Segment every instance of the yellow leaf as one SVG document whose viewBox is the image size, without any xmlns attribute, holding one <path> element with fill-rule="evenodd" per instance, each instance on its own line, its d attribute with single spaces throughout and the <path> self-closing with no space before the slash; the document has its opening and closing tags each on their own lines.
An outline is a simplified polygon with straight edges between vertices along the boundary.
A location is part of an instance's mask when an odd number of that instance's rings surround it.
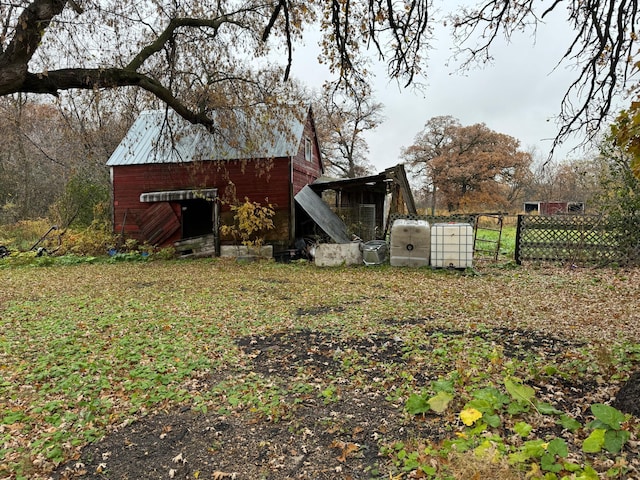
<svg viewBox="0 0 640 480">
<path fill-rule="evenodd" d="M 525 478 L 532 478 L 540 476 L 541 472 L 539 466 L 535 463 L 534 462 L 531 466 L 531 470 L 527 473 Z"/>
<path fill-rule="evenodd" d="M 482 413 L 474 408 L 468 408 L 460 412 L 460 418 L 466 426 L 470 426 L 474 424 L 478 419 L 482 417 Z"/>
<path fill-rule="evenodd" d="M 633 173 L 636 177 L 640 179 L 640 156 L 635 156 L 631 161 L 631 169 Z"/>
</svg>

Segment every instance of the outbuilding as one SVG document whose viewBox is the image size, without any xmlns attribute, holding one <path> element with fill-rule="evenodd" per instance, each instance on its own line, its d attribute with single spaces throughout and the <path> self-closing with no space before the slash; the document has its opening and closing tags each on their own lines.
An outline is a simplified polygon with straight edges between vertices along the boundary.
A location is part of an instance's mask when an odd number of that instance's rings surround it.
<svg viewBox="0 0 640 480">
<path fill-rule="evenodd" d="M 253 107 L 249 109 L 229 109 L 211 112 L 217 126 L 214 132 L 207 131 L 203 126 L 190 124 L 170 110 L 147 111 L 141 114 L 108 160 L 113 190 L 113 220 L 115 233 L 157 246 L 167 246 L 192 238 L 211 237 L 217 248 L 220 244 L 219 224 L 233 221 L 230 206 L 247 200 L 273 205 L 275 229 L 268 232 L 265 241 L 276 248 L 284 249 L 294 244 L 297 234 L 295 196 L 307 185 L 312 183 L 322 175 L 323 169 L 312 108 L 282 108 L 277 110 Z"/>
<path fill-rule="evenodd" d="M 583 202 L 573 201 L 572 202 L 566 201 L 529 201 L 524 203 L 524 211 L 528 214 L 537 214 L 546 216 L 550 216 L 562 214 L 581 214 L 585 213 L 585 207 Z"/>
</svg>

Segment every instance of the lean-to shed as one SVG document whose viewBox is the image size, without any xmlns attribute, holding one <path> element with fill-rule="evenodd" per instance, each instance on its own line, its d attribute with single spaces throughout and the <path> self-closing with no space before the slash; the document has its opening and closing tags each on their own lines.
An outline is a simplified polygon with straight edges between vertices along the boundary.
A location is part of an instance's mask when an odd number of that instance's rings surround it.
<svg viewBox="0 0 640 480">
<path fill-rule="evenodd" d="M 113 215 L 114 231 L 124 237 L 160 246 L 170 245 L 177 241 L 194 237 L 213 236 L 219 242 L 219 224 L 233 221 L 229 206 L 248 200 L 262 204 L 271 203 L 275 208 L 274 229 L 267 233 L 266 241 L 278 249 L 293 246 L 296 236 L 295 194 L 321 176 L 323 170 L 312 110 L 308 108 L 278 108 L 255 107 L 250 109 L 228 109 L 212 112 L 217 127 L 213 134 L 200 125 L 192 125 L 171 111 L 148 111 L 141 114 L 106 163 L 110 168 L 113 193 Z"/>
</svg>

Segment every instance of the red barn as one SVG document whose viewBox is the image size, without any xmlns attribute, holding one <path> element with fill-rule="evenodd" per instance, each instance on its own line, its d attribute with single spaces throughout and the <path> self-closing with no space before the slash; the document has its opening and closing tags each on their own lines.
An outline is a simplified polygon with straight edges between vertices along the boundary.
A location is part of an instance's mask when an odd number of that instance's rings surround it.
<svg viewBox="0 0 640 480">
<path fill-rule="evenodd" d="M 561 201 L 549 202 L 533 201 L 533 202 L 524 202 L 524 210 L 526 214 L 535 213 L 546 216 L 551 216 L 565 214 L 585 214 L 585 206 L 583 202 L 573 202 Z"/>
<path fill-rule="evenodd" d="M 294 244 L 296 236 L 296 209 L 294 197 L 301 189 L 321 176 L 323 170 L 312 109 L 269 110 L 263 107 L 250 110 L 230 109 L 212 113 L 216 124 L 216 133 L 210 133 L 201 126 L 190 124 L 171 111 L 149 111 L 141 114 L 108 161 L 112 179 L 114 231 L 124 237 L 159 246 L 168 246 L 177 241 L 195 237 L 214 236 L 216 244 L 232 242 L 219 236 L 219 224 L 232 222 L 230 206 L 248 199 L 253 202 L 273 204 L 276 213 L 274 219 L 275 229 L 268 232 L 266 242 L 278 249 L 284 249 Z"/>
</svg>

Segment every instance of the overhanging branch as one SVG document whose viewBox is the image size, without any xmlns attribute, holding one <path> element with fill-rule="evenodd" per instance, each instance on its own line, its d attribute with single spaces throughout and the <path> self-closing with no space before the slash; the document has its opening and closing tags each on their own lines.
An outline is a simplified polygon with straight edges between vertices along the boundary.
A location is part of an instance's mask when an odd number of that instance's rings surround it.
<svg viewBox="0 0 640 480">
<path fill-rule="evenodd" d="M 213 130 L 213 121 L 203 112 L 198 113 L 190 110 L 168 89 L 156 80 L 148 76 L 129 69 L 110 68 L 108 69 L 62 69 L 48 72 L 44 74 L 28 74 L 19 91 L 27 93 L 32 93 L 58 95 L 61 90 L 79 89 L 92 90 L 90 89 L 112 88 L 128 86 L 137 86 L 151 93 L 171 107 L 176 113 L 192 123 L 203 124 L 208 130 Z"/>
</svg>

